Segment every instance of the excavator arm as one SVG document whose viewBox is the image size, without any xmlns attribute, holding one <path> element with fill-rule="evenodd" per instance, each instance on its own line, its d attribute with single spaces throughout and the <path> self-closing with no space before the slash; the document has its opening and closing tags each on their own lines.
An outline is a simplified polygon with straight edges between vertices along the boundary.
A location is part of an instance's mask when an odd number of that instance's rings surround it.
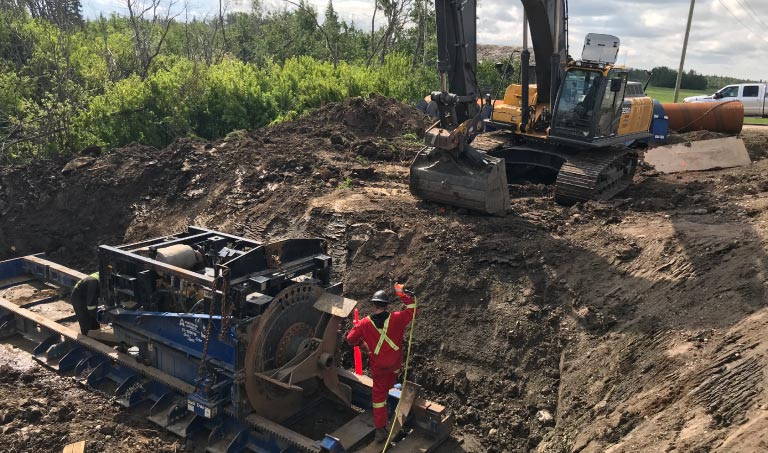
<svg viewBox="0 0 768 453">
<path fill-rule="evenodd" d="M 432 93 L 433 100 L 438 103 L 442 128 L 453 129 L 463 122 L 476 116 L 478 112 L 477 101 L 480 95 L 480 91 L 476 76 L 477 68 L 476 43 L 476 0 L 461 1 L 457 0 L 435 0 L 438 61 L 438 68 L 441 84 L 440 91 Z"/>
<path fill-rule="evenodd" d="M 477 100 L 482 96 L 477 80 L 476 26 L 477 10 L 477 0 L 435 0 L 438 58 L 438 69 L 441 81 L 441 90 L 432 94 L 433 100 L 440 106 L 441 120 L 441 128 L 453 128 L 476 115 L 478 111 Z M 537 59 L 536 74 L 540 102 L 552 102 L 556 96 L 556 92 L 562 75 L 562 64 L 567 60 L 567 0 L 521 0 L 529 24 L 533 47 Z"/>
<path fill-rule="evenodd" d="M 539 102 L 547 102 L 553 105 L 563 74 L 563 65 L 567 60 L 568 45 L 567 26 L 567 0 L 521 0 L 529 26 L 532 43 L 536 60 L 536 79 Z"/>
</svg>

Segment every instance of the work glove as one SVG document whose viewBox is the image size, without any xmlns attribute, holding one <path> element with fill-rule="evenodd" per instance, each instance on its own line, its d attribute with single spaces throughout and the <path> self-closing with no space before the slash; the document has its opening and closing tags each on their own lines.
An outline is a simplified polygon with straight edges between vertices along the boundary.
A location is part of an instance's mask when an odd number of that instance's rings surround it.
<svg viewBox="0 0 768 453">
<path fill-rule="evenodd" d="M 405 305 L 410 305 L 414 303 L 415 298 L 415 294 L 411 291 L 405 288 L 403 284 L 395 283 L 394 287 L 396 295 L 398 296 Z"/>
</svg>

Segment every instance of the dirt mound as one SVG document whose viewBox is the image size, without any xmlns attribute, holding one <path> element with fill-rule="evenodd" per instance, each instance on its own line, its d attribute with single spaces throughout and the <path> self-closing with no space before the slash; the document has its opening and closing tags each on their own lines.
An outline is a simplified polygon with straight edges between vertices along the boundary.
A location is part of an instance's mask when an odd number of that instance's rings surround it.
<svg viewBox="0 0 768 453">
<path fill-rule="evenodd" d="M 727 137 L 729 134 L 707 131 L 691 131 L 693 132 L 679 133 L 671 132 L 668 136 L 667 141 L 669 145 L 674 144 L 714 139 Z"/>
<path fill-rule="evenodd" d="M 417 110 L 390 99 L 373 95 L 366 99 L 354 98 L 342 103 L 330 104 L 298 120 L 250 132 L 236 132 L 219 141 L 207 143 L 182 139 L 161 150 L 137 144 L 127 146 L 101 158 L 82 156 L 68 161 L 40 161 L 28 166 L 0 168 L 0 258 L 44 251 L 57 260 L 74 265 L 92 264 L 94 244 L 122 242 L 127 236 L 133 238 L 179 230 L 189 223 L 220 226 L 259 236 L 283 229 L 302 213 L 309 198 L 337 189 L 354 187 L 362 180 L 403 179 L 402 170 L 387 168 L 374 171 L 369 163 L 381 160 L 401 164 L 409 162 L 421 146 L 421 139 L 429 120 Z"/>
<path fill-rule="evenodd" d="M 418 138 L 428 123 L 417 111 L 375 96 L 329 105 L 296 121 L 256 131 L 235 133 L 212 144 L 182 139 L 162 151 L 134 145 L 100 158 L 84 156 L 68 162 L 43 162 L 22 168 L 0 168 L 0 255 L 49 251 L 55 260 L 91 271 L 97 243 L 117 243 L 178 231 L 192 223 L 262 240 L 311 236 L 325 238 L 347 295 L 361 300 L 399 280 L 416 290 L 421 308 L 416 325 L 412 375 L 430 397 L 448 405 L 456 417 L 456 440 L 442 450 L 454 452 L 689 451 L 739 451 L 765 441 L 765 377 L 756 371 L 768 366 L 766 287 L 768 264 L 763 244 L 768 228 L 768 160 L 737 169 L 676 175 L 638 175 L 634 186 L 612 201 L 564 207 L 553 204 L 551 187 L 540 185 L 512 186 L 512 214 L 505 217 L 481 216 L 413 199 L 407 189 L 407 164 L 421 145 Z M 344 353 L 345 366 L 351 366 L 349 351 Z"/>
<path fill-rule="evenodd" d="M 755 160 L 763 159 L 768 157 L 768 127 L 764 126 L 747 126 L 745 125 L 740 136 L 744 141 L 751 158 Z"/>
<path fill-rule="evenodd" d="M 375 136 L 381 138 L 394 138 L 409 133 L 419 135 L 423 134 L 424 126 L 424 118 L 421 112 L 392 99 L 373 94 L 367 98 L 354 98 L 342 103 L 332 103 L 318 109 L 309 115 L 316 120 L 315 124 L 332 125 L 340 124 L 358 136 Z"/>
</svg>

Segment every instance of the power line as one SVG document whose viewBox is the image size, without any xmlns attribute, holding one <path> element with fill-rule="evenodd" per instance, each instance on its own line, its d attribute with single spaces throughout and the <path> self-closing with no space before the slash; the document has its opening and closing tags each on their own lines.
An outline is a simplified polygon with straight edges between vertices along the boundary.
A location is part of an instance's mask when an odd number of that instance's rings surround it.
<svg viewBox="0 0 768 453">
<path fill-rule="evenodd" d="M 719 3 L 748 31 L 759 38 L 767 42 L 768 42 L 768 40 L 759 33 L 756 33 L 741 20 L 727 5 L 727 4 L 722 1 L 724 0 L 718 0 Z"/>
<path fill-rule="evenodd" d="M 748 2 L 747 0 L 736 0 L 744 7 L 750 11 L 754 20 L 765 30 L 768 31 L 768 25 L 765 24 L 760 18 Z"/>
</svg>

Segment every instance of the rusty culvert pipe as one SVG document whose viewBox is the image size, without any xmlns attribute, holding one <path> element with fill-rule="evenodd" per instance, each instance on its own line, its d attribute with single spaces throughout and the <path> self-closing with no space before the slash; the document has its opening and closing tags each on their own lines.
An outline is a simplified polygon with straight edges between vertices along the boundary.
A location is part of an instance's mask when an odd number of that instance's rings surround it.
<svg viewBox="0 0 768 453">
<path fill-rule="evenodd" d="M 688 132 L 700 130 L 733 134 L 741 133 L 744 119 L 744 108 L 742 102 L 734 100 L 735 101 L 716 102 L 672 103 L 663 103 L 662 105 L 669 120 L 669 129 L 679 132 Z"/>
</svg>

